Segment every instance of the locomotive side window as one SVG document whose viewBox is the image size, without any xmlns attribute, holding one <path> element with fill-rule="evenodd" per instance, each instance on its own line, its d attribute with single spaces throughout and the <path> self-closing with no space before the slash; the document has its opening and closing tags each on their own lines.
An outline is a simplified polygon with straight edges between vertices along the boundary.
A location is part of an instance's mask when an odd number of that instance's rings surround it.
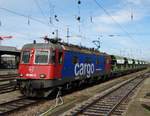
<svg viewBox="0 0 150 116">
<path fill-rule="evenodd" d="M 59 52 L 58 60 L 59 64 L 62 64 L 63 61 L 62 60 L 63 53 L 61 52 Z"/>
<path fill-rule="evenodd" d="M 78 57 L 77 56 L 73 56 L 72 63 L 74 64 L 78 63 Z"/>
<path fill-rule="evenodd" d="M 30 55 L 30 51 L 23 51 L 22 56 L 22 63 L 29 63 Z"/>
<path fill-rule="evenodd" d="M 48 51 L 36 51 L 35 58 L 35 63 L 39 64 L 43 64 L 48 63 Z"/>
</svg>

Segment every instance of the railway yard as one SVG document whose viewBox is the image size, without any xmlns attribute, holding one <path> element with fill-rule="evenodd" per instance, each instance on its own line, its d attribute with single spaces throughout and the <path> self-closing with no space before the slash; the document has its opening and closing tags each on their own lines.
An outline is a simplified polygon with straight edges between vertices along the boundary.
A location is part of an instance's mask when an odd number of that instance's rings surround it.
<svg viewBox="0 0 150 116">
<path fill-rule="evenodd" d="M 1 52 L 0 77 L 0 115 L 19 116 L 76 116 L 81 115 L 92 116 L 92 115 L 96 116 L 103 115 L 101 116 L 120 115 L 131 115 L 136 114 L 140 116 L 142 115 L 147 116 L 150 114 L 150 104 L 149 100 L 150 96 L 149 90 L 150 74 L 150 70 L 148 62 L 141 60 L 133 59 L 125 57 L 103 53 L 97 50 L 82 47 L 60 42 L 54 39 L 45 38 L 51 43 L 28 44 L 23 47 L 21 52 L 16 49 L 12 51 L 5 49 L 8 47 L 4 47 L 3 52 Z M 56 47 L 53 56 L 49 56 L 51 51 L 50 50 L 52 46 Z M 7 60 L 3 56 L 10 56 Z M 56 48 L 60 51 L 58 52 Z M 7 53 L 9 55 L 4 55 Z M 13 57 L 10 55 L 14 55 Z"/>
<path fill-rule="evenodd" d="M 0 94 L 10 92 L 15 90 L 16 88 L 15 89 L 16 84 L 16 80 L 15 80 L 17 76 L 17 74 L 8 74 L 4 75 L 0 75 Z"/>
<path fill-rule="evenodd" d="M 48 115 L 56 115 L 54 116 L 61 115 L 100 115 L 98 114 L 105 115 L 130 115 L 135 114 L 140 116 L 142 115 L 147 116 L 150 114 L 149 107 L 150 103 L 149 102 L 149 84 L 150 80 L 149 75 L 150 77 L 150 73 L 149 69 L 141 71 L 138 72 L 123 76 L 122 78 L 117 78 L 104 82 L 98 83 L 95 85 L 91 85 L 85 86 L 79 89 L 75 89 L 68 91 L 61 96 L 56 99 L 55 96 L 53 98 L 45 99 L 39 99 L 27 98 L 21 95 L 19 91 L 14 89 L 10 91 L 5 90 L 0 93 L 0 115 L 6 115 L 14 116 L 18 115 L 18 116 L 41 115 L 41 116 Z M 13 74 L 11 75 L 0 77 L 3 78 L 8 82 L 8 81 L 16 76 L 17 75 Z M 13 88 L 12 85 L 4 84 L 5 85 L 10 86 L 10 88 Z M 138 110 L 139 108 L 143 110 Z M 3 81 L 0 82 L 3 83 Z M 0 86 L 3 87 L 5 86 Z"/>
<path fill-rule="evenodd" d="M 136 113 L 140 116 L 142 115 L 147 116 L 149 115 L 149 95 L 148 90 L 149 86 L 150 69 L 145 67 L 146 65 L 148 68 L 148 64 L 144 61 L 137 60 L 124 57 L 115 56 L 115 55 L 110 56 L 106 54 L 101 54 L 97 51 L 93 51 L 87 48 L 82 48 L 85 50 L 92 53 L 99 54 L 99 58 L 104 58 L 108 62 L 105 62 L 101 59 L 101 64 L 104 64 L 105 68 L 98 63 L 94 64 L 80 64 L 76 63 L 73 66 L 69 64 L 70 67 L 74 68 L 75 77 L 80 73 L 81 78 L 82 76 L 82 70 L 84 70 L 83 73 L 87 79 L 94 73 L 95 67 L 96 65 L 106 71 L 106 73 L 101 72 L 103 78 L 100 79 L 99 76 L 90 80 L 82 79 L 82 81 L 71 81 L 75 83 L 61 85 L 57 85 L 57 89 L 47 98 L 37 96 L 41 94 L 37 94 L 33 98 L 31 94 L 38 90 L 31 87 L 41 84 L 37 83 L 32 85 L 32 81 L 26 77 L 34 76 L 35 71 L 41 72 L 40 75 L 40 79 L 35 80 L 40 82 L 41 78 L 44 81 L 42 73 L 48 73 L 41 69 L 39 63 L 37 68 L 36 65 L 31 64 L 32 66 L 25 68 L 28 64 L 23 64 L 29 61 L 28 59 L 31 56 L 31 61 L 34 52 L 32 50 L 29 57 L 29 52 L 23 51 L 22 57 L 23 63 L 19 64 L 20 52 L 15 49 L 12 51 L 6 49 L 7 47 L 4 48 L 2 54 L 14 55 L 8 59 L 3 58 L 3 55 L 1 55 L 0 83 L 0 115 L 21 116 L 59 116 L 67 116 L 86 115 L 90 116 L 93 115 L 97 116 L 102 115 L 132 115 Z M 77 46 L 65 44 L 67 45 L 65 46 L 78 48 Z M 112 79 L 109 73 L 111 70 L 113 72 Z M 44 89 L 40 88 L 38 93 L 42 92 Z M 43 83 L 47 86 L 48 79 Z M 37 60 L 41 62 L 44 56 Z M 26 76 L 22 74 L 25 71 Z M 141 109 L 143 108 L 143 110 L 137 110 L 138 108 Z M 48 82 L 48 86 L 52 85 Z M 49 67 L 44 70 L 49 70 Z M 50 72 L 54 71 L 51 68 Z M 98 55 L 96 60 L 98 62 Z M 60 68 L 54 70 L 60 70 Z M 141 111 L 138 114 L 137 111 Z M 54 44 L 52 40 L 50 41 Z M 55 75 L 59 77 L 60 75 Z M 29 74 L 27 73 L 29 70 Z M 61 74 L 61 72 L 57 73 Z M 113 59 L 110 61 L 108 60 Z"/>
<path fill-rule="evenodd" d="M 150 10 L 150 0 L 85 0 L 27 0 L 23 1 L 17 0 L 1 0 L 0 3 L 0 85 L 0 116 L 150 116 L 150 38 L 149 22 L 150 18 L 149 12 Z"/>
</svg>

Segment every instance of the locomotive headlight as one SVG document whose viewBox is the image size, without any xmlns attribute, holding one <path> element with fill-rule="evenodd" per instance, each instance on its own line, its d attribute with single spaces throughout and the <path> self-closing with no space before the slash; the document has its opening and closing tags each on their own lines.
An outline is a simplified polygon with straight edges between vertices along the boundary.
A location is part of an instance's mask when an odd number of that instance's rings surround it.
<svg viewBox="0 0 150 116">
<path fill-rule="evenodd" d="M 40 74 L 40 78 L 45 78 L 47 76 L 44 74 Z"/>
<path fill-rule="evenodd" d="M 23 74 L 20 74 L 20 77 L 23 77 Z"/>
</svg>

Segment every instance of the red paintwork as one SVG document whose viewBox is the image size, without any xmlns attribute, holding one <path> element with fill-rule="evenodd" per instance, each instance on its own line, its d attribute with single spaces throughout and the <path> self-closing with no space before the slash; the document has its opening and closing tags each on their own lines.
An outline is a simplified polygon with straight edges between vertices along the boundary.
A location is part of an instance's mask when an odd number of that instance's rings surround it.
<svg viewBox="0 0 150 116">
<path fill-rule="evenodd" d="M 18 77 L 20 78 L 29 79 L 41 79 L 40 76 L 40 74 L 45 74 L 46 76 L 47 77 L 43 79 L 53 79 L 60 78 L 62 77 L 61 73 L 63 65 L 63 62 L 62 64 L 58 64 L 58 52 L 59 52 L 56 48 L 56 64 L 44 64 L 46 65 L 42 64 L 34 64 L 34 61 L 35 57 L 34 59 L 35 50 L 33 49 L 29 50 L 28 48 L 27 51 L 30 51 L 30 59 L 28 64 L 22 64 L 21 61 L 20 61 L 18 73 L 22 75 L 23 76 Z M 63 58 L 64 60 L 64 56 L 63 54 Z M 50 51 L 52 51 L 51 49 Z"/>
<path fill-rule="evenodd" d="M 62 77 L 61 73 L 62 75 L 61 71 L 62 73 L 63 63 L 61 64 L 58 63 L 58 57 L 59 53 L 58 55 L 59 51 L 60 50 L 56 49 L 56 58 L 55 71 L 56 69 L 55 73 L 55 77 L 58 78 L 62 78 Z M 64 58 L 64 50 L 63 52 L 63 56 L 61 57 L 63 57 L 62 61 Z"/>
<path fill-rule="evenodd" d="M 55 69 L 55 66 L 53 65 L 43 65 L 29 64 L 20 64 L 19 69 L 19 74 L 21 74 L 24 76 L 18 78 L 33 79 L 40 79 L 40 74 L 45 74 L 46 76 L 45 80 L 46 79 L 54 79 L 55 75 L 55 71 L 54 73 Z"/>
</svg>

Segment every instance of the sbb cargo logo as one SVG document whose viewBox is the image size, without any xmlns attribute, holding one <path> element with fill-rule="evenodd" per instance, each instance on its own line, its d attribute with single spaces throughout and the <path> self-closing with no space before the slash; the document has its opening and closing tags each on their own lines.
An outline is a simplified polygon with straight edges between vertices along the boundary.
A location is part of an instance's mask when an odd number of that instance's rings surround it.
<svg viewBox="0 0 150 116">
<path fill-rule="evenodd" d="M 79 63 L 81 64 L 77 63 L 75 66 L 74 70 L 75 76 L 81 76 L 85 75 L 89 78 L 91 75 L 92 74 L 94 73 L 94 64 L 85 64 L 87 63 L 83 64 L 85 63 Z"/>
</svg>

